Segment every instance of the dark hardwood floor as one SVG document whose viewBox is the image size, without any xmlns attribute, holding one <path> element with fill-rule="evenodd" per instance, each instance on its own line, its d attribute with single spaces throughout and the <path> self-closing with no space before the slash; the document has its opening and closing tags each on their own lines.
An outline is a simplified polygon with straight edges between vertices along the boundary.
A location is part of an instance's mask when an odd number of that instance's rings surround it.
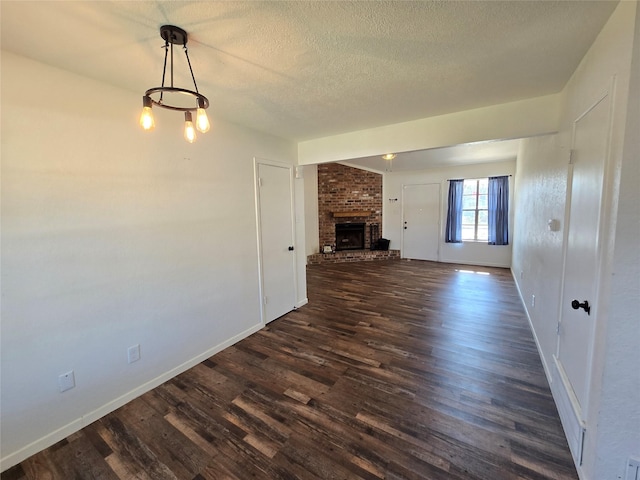
<svg viewBox="0 0 640 480">
<path fill-rule="evenodd" d="M 308 266 L 309 304 L 269 324 L 265 328 L 1 475 L 2 480 L 17 479 L 277 479 L 578 479 L 525 315 L 509 271 L 502 269 L 459 266 L 418 261 L 384 261 Z"/>
</svg>

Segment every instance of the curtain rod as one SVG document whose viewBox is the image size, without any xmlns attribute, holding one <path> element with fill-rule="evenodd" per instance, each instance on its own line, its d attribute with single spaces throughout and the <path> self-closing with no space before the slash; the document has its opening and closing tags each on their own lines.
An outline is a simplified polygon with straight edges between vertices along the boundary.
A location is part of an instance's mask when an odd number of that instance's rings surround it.
<svg viewBox="0 0 640 480">
<path fill-rule="evenodd" d="M 491 175 L 490 177 L 506 176 L 510 177 L 514 176 L 510 174 L 511 175 Z M 464 178 L 456 178 L 452 179 L 448 179 L 445 181 L 458 180 L 464 180 Z M 484 178 L 486 177 L 482 177 L 480 178 Z M 487 177 L 485 178 L 490 178 L 488 177 Z M 469 179 L 471 179 L 470 177 Z"/>
</svg>

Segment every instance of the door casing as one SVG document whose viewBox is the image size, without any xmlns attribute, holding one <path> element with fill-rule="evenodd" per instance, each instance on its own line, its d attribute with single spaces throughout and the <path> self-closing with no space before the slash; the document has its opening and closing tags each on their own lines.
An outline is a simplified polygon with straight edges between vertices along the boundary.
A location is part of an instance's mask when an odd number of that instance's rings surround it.
<svg viewBox="0 0 640 480">
<path fill-rule="evenodd" d="M 583 461 L 583 450 L 586 432 L 589 427 L 587 422 L 594 364 L 596 332 L 598 328 L 598 297 L 600 289 L 599 283 L 604 255 L 602 244 L 607 177 L 609 166 L 614 83 L 614 78 L 611 83 L 584 112 L 574 120 L 572 146 L 568 172 L 563 255 L 563 273 L 558 316 L 558 332 L 552 379 L 552 388 L 560 416 L 575 463 L 579 467 Z M 583 204 L 576 206 L 579 199 L 584 204 L 584 185 L 575 182 L 589 183 L 591 187 L 590 194 L 592 204 L 587 217 L 588 226 L 577 223 L 585 220 Z M 574 310 L 569 306 L 573 297 L 581 302 L 587 299 L 592 307 L 589 315 L 582 309 Z M 594 155 L 595 163 L 584 166 L 579 163 L 586 154 L 581 151 L 584 140 L 592 149 L 586 155 Z M 586 168 L 591 168 L 590 178 L 583 178 Z M 575 245 L 591 241 L 590 245 Z M 578 259 L 578 252 L 584 253 Z M 576 265 L 581 262 L 589 265 Z"/>
<path fill-rule="evenodd" d="M 295 251 L 288 251 L 289 246 L 297 248 L 295 241 L 295 222 L 294 173 L 293 166 L 285 163 L 263 159 L 254 158 L 254 168 L 257 234 L 260 304 L 261 318 L 263 325 L 294 309 L 298 295 L 297 288 L 297 256 Z M 269 208 L 264 204 L 270 200 L 262 194 L 261 179 L 261 169 L 279 169 L 278 171 L 286 172 L 288 189 L 286 193 L 287 201 L 286 209 L 283 208 L 281 221 L 287 222 L 287 228 L 280 232 L 282 238 L 275 245 L 264 241 L 266 235 L 270 226 L 263 217 L 263 213 Z M 274 259 L 267 255 L 278 255 L 280 259 L 279 266 L 284 276 L 283 284 L 273 285 L 269 284 L 271 276 L 269 270 L 272 266 Z M 277 294 L 275 299 L 273 293 Z"/>
</svg>

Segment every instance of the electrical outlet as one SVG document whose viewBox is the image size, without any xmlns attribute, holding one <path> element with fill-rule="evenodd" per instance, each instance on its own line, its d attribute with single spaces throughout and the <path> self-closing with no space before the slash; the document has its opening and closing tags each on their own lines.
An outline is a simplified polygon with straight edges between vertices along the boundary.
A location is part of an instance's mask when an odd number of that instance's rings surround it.
<svg viewBox="0 0 640 480">
<path fill-rule="evenodd" d="M 72 370 L 63 374 L 58 377 L 58 383 L 60 392 L 64 392 L 71 389 L 75 387 L 75 380 L 74 371 Z"/>
<path fill-rule="evenodd" d="M 535 295 L 531 295 L 531 307 L 534 308 L 535 306 Z"/>
<path fill-rule="evenodd" d="M 128 363 L 130 364 L 140 360 L 140 346 L 141 345 L 137 344 L 136 345 L 130 346 L 127 351 L 127 355 Z"/>
<path fill-rule="evenodd" d="M 635 458 L 630 457 L 627 464 L 627 468 L 626 473 L 625 480 L 640 480 L 640 460 Z"/>
</svg>

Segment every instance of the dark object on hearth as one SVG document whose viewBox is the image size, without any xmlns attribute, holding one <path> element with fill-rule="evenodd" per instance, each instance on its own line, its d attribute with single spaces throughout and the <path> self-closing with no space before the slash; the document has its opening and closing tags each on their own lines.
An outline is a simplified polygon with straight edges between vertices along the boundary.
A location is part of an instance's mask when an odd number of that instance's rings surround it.
<svg viewBox="0 0 640 480">
<path fill-rule="evenodd" d="M 370 250 L 376 250 L 375 246 L 380 237 L 379 227 L 380 226 L 376 223 L 369 225 L 369 246 Z"/>
<path fill-rule="evenodd" d="M 379 238 L 378 240 L 374 242 L 374 244 L 371 249 L 371 250 L 375 250 L 388 251 L 389 249 L 390 240 L 383 238 Z"/>
</svg>

